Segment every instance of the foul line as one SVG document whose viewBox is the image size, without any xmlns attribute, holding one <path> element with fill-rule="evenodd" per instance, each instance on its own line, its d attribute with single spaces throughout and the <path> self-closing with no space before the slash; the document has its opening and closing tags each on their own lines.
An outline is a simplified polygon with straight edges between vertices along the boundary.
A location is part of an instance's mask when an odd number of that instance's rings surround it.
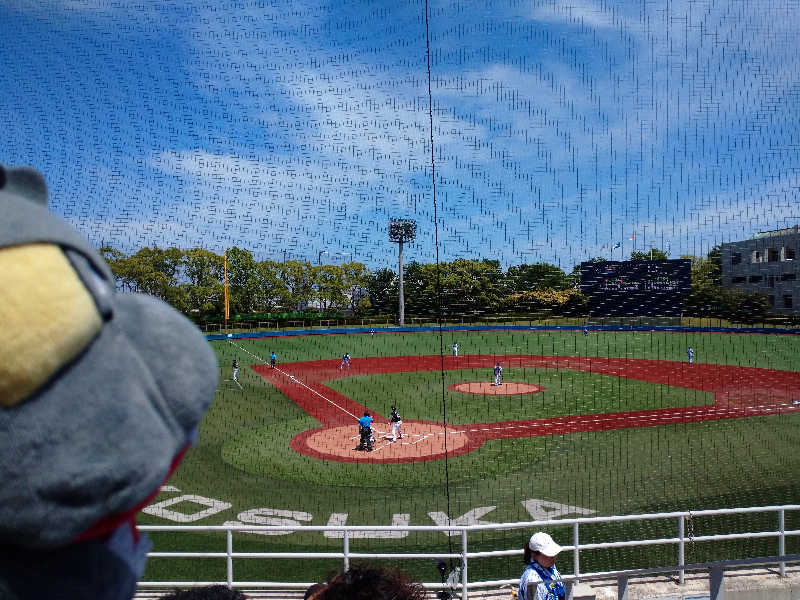
<svg viewBox="0 0 800 600">
<path fill-rule="evenodd" d="M 343 412 L 357 420 L 359 418 L 343 407 L 337 404 L 309 386 L 294 376 L 275 366 L 274 369 L 294 382 L 304 387 Z M 230 340 L 227 341 L 231 344 L 260 361 L 265 365 L 269 363 L 259 356 L 251 352 Z"/>
<path fill-rule="evenodd" d="M 494 431 L 510 429 L 535 429 L 543 427 L 579 425 L 581 423 L 604 423 L 617 420 L 643 424 L 639 426 L 666 425 L 670 422 L 683 421 L 687 418 L 691 420 L 699 416 L 737 414 L 741 413 L 756 412 L 752 416 L 759 416 L 784 410 L 788 412 L 794 412 L 798 410 L 795 406 L 783 403 L 775 405 L 759 405 L 736 408 L 730 407 L 714 407 L 689 409 L 681 413 L 661 416 L 655 415 L 638 416 L 632 415 L 622 418 L 605 415 L 579 415 L 572 417 L 554 417 L 553 420 L 544 419 L 536 423 L 506 424 L 496 427 L 485 427 L 465 428 L 440 432 L 436 435 L 448 435 L 476 432 Z"/>
<path fill-rule="evenodd" d="M 292 381 L 300 385 L 318 396 L 335 407 L 357 420 L 358 420 L 358 417 L 343 407 L 332 401 L 316 390 L 312 388 L 294 376 L 277 367 L 273 368 L 290 379 Z"/>
</svg>

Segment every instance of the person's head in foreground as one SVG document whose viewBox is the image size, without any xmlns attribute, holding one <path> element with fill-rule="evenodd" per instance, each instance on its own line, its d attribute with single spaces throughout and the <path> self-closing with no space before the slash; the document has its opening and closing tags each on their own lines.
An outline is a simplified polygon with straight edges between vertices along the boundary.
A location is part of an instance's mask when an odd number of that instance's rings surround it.
<svg viewBox="0 0 800 600">
<path fill-rule="evenodd" d="M 206 340 L 192 323 L 165 303 L 145 294 L 117 293 L 115 279 L 99 252 L 78 232 L 47 209 L 47 190 L 43 177 L 29 168 L 5 168 L 0 164 L 0 321 L 3 325 L 3 341 L 0 345 L 0 445 L 4 450 L 0 476 L 0 599 L 11 600 L 35 598 L 127 600 L 133 596 L 151 544 L 136 528 L 136 514 L 156 496 L 196 437 L 197 427 L 215 392 L 218 375 L 217 361 Z"/>
<path fill-rule="evenodd" d="M 159 600 L 247 600 L 247 596 L 241 592 L 223 585 L 212 585 L 199 588 L 177 591 L 161 597 Z"/>
<path fill-rule="evenodd" d="M 424 589 L 420 584 L 412 582 L 404 573 L 391 569 L 386 569 L 366 564 L 355 564 L 349 570 L 334 577 L 326 584 L 316 584 L 308 589 L 304 598 L 308 600 L 424 600 L 426 596 Z"/>
<path fill-rule="evenodd" d="M 556 556 L 564 549 L 554 541 L 551 536 L 543 532 L 537 532 L 524 544 L 524 561 L 527 565 L 533 560 L 543 567 L 549 568 L 555 564 Z"/>
</svg>

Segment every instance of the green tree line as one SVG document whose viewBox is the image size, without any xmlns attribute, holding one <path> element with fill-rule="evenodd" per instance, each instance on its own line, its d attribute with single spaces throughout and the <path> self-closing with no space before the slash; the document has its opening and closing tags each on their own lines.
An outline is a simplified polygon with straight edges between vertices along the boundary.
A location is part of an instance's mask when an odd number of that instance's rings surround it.
<svg viewBox="0 0 800 600">
<path fill-rule="evenodd" d="M 545 263 L 525 264 L 510 267 L 504 272 L 498 260 L 480 259 L 458 259 L 437 265 L 412 262 L 404 267 L 404 283 L 407 314 L 415 316 L 489 316 L 497 314 L 547 314 L 573 316 L 585 315 L 586 297 L 579 291 L 580 265 L 567 273 L 557 266 Z M 363 263 L 353 261 L 339 265 L 314 265 L 307 261 L 258 261 L 249 250 L 233 247 L 226 252 L 230 313 L 236 315 L 311 311 L 368 315 L 396 314 L 398 302 L 397 273 L 384 267 L 371 272 Z M 224 281 L 226 257 L 205 249 L 143 248 L 128 256 L 109 246 L 100 249 L 112 269 L 120 290 L 142 292 L 161 298 L 193 318 L 215 318 L 224 314 Z M 692 290 L 684 304 L 688 315 L 755 320 L 762 317 L 768 308 L 762 294 L 746 294 L 722 289 L 719 249 L 715 247 L 706 258 L 691 257 L 692 263 Z M 649 251 L 632 253 L 631 260 L 660 260 L 668 258 L 663 251 L 654 248 Z"/>
</svg>

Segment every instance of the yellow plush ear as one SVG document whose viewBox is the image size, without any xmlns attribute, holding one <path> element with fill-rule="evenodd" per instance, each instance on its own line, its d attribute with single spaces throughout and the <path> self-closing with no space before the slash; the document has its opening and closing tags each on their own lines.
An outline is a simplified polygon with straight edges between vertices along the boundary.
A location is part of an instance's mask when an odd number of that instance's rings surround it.
<svg viewBox="0 0 800 600">
<path fill-rule="evenodd" d="M 59 247 L 51 244 L 29 244 L 0 249 L 0 321 L 3 339 L 0 345 L 0 405 L 7 407 L 14 406 L 29 396 L 45 383 L 62 367 L 78 355 L 102 328 L 102 320 L 92 298 Z"/>
</svg>

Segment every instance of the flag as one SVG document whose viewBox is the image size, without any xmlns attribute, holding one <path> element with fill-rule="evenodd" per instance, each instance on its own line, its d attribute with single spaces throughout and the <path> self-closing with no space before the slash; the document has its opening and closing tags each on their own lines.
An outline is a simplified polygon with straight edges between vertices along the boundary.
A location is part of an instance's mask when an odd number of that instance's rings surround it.
<svg viewBox="0 0 800 600">
<path fill-rule="evenodd" d="M 635 233 L 632 233 L 629 238 L 629 240 L 634 240 L 635 238 Z"/>
<path fill-rule="evenodd" d="M 611 250 L 616 249 L 621 247 L 621 242 L 616 242 Z"/>
</svg>

